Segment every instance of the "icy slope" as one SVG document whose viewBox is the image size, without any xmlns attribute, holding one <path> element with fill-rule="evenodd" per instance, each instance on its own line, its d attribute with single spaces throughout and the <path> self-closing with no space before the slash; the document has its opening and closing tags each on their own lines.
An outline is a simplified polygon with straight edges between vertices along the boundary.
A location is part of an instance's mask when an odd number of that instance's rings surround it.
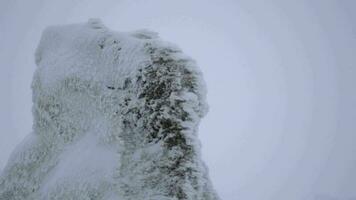
<svg viewBox="0 0 356 200">
<path fill-rule="evenodd" d="M 206 167 L 201 160 L 199 143 L 197 133 L 199 121 L 206 114 L 205 89 L 201 74 L 193 61 L 182 53 L 180 49 L 159 39 L 156 33 L 144 30 L 131 33 L 111 32 L 97 20 L 90 20 L 85 24 L 78 24 L 50 27 L 45 30 L 36 53 L 36 62 L 38 66 L 33 79 L 33 110 L 34 120 L 33 131 L 13 153 L 0 179 L 0 200 L 38 200 L 42 199 L 109 200 L 113 199 L 122 200 L 173 200 L 178 199 L 211 200 L 218 199 L 210 183 Z"/>
</svg>

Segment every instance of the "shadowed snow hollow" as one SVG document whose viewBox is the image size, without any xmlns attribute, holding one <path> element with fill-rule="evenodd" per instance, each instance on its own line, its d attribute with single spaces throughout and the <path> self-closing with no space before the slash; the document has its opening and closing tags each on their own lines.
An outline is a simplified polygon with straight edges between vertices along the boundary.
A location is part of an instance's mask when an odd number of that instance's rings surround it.
<svg viewBox="0 0 356 200">
<path fill-rule="evenodd" d="M 111 199 L 124 200 L 176 200 L 180 199 L 203 200 L 214 200 L 218 199 L 210 183 L 206 167 L 201 160 L 197 130 L 200 119 L 206 114 L 205 89 L 201 74 L 193 61 L 182 53 L 176 46 L 160 40 L 156 33 L 145 30 L 129 33 L 111 32 L 97 20 L 89 20 L 89 23 L 49 27 L 44 32 L 36 53 L 36 62 L 38 66 L 33 78 L 33 110 L 34 120 L 33 131 L 14 151 L 0 179 L 0 200 L 76 199 L 107 200 Z"/>
</svg>

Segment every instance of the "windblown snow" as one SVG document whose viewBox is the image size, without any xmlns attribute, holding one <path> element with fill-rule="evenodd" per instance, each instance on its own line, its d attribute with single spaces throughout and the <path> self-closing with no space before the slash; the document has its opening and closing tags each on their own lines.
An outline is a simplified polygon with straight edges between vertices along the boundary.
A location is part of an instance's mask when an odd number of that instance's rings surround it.
<svg viewBox="0 0 356 200">
<path fill-rule="evenodd" d="M 110 31 L 98 20 L 89 20 L 89 23 L 48 27 L 43 33 L 36 55 L 37 68 L 32 82 L 33 96 L 33 113 L 34 119 L 33 130 L 12 154 L 0 178 L 0 200 L 123 200 L 214 200 L 218 199 L 209 179 L 207 169 L 200 157 L 200 146 L 197 134 L 199 121 L 207 112 L 205 88 L 201 73 L 192 59 L 184 55 L 180 49 L 174 45 L 160 40 L 157 33 L 145 30 L 128 33 Z"/>
</svg>

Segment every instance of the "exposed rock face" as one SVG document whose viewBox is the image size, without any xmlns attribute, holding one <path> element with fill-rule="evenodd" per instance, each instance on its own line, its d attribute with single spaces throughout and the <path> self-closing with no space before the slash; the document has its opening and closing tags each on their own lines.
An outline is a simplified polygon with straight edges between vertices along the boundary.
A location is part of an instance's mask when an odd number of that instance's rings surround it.
<svg viewBox="0 0 356 200">
<path fill-rule="evenodd" d="M 38 66 L 33 79 L 33 110 L 34 120 L 33 131 L 12 155 L 0 179 L 0 200 L 39 200 L 44 199 L 89 200 L 137 200 L 141 199 L 154 200 L 214 200 L 218 199 L 210 183 L 206 167 L 201 159 L 197 130 L 200 119 L 206 114 L 205 89 L 201 74 L 193 61 L 182 53 L 180 49 L 171 44 L 161 41 L 155 33 L 148 31 L 139 31 L 131 33 L 122 33 L 110 31 L 97 20 L 90 20 L 89 23 L 50 27 L 45 30 L 36 53 L 36 62 Z"/>
</svg>

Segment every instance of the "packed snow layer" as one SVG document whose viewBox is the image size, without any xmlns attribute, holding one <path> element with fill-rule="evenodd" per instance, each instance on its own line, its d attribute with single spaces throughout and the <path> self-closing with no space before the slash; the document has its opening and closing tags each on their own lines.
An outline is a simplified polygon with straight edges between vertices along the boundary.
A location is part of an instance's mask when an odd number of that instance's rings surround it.
<svg viewBox="0 0 356 200">
<path fill-rule="evenodd" d="M 197 135 L 199 121 L 207 112 L 204 83 L 201 74 L 193 60 L 186 56 L 174 45 L 161 41 L 156 33 L 146 30 L 124 33 L 110 31 L 98 20 L 89 20 L 89 23 L 49 27 L 44 31 L 36 53 L 36 62 L 38 66 L 33 78 L 33 110 L 34 120 L 33 131 L 13 153 L 0 179 L 0 200 L 37 200 L 44 199 L 136 200 L 140 199 L 155 200 L 176 200 L 180 199 L 203 200 L 214 200 L 218 198 L 210 183 L 207 170 L 200 157 L 200 146 Z"/>
</svg>

